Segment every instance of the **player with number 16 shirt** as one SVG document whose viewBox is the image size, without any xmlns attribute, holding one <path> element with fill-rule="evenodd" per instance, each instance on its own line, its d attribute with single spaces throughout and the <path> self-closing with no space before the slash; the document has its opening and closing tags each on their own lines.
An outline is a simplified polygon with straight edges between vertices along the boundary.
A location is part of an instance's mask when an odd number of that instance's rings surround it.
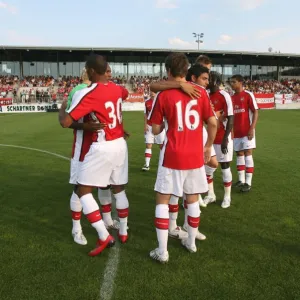
<svg viewBox="0 0 300 300">
<path fill-rule="evenodd" d="M 197 252 L 195 241 L 198 232 L 198 228 L 200 221 L 200 210 L 198 200 L 198 194 L 207 192 L 208 188 L 204 164 L 210 159 L 212 143 L 215 138 L 217 127 L 216 119 L 205 91 L 199 87 L 199 97 L 193 98 L 178 89 L 172 89 L 164 91 L 158 94 L 154 101 L 153 106 L 148 118 L 152 123 L 152 130 L 154 134 L 159 134 L 165 127 L 166 135 L 162 149 L 160 153 L 160 163 L 155 184 L 156 198 L 155 223 L 159 247 L 150 252 L 150 257 L 162 263 L 166 263 L 169 259 L 167 247 L 169 222 L 169 205 L 171 195 L 182 197 L 185 192 L 188 212 L 187 239 L 182 239 L 182 244 L 189 252 Z M 186 82 L 186 77 L 188 70 L 189 62 L 186 56 L 182 53 L 172 53 L 166 59 L 165 64 L 169 81 Z M 208 139 L 203 151 L 203 122 L 208 123 Z"/>
</svg>

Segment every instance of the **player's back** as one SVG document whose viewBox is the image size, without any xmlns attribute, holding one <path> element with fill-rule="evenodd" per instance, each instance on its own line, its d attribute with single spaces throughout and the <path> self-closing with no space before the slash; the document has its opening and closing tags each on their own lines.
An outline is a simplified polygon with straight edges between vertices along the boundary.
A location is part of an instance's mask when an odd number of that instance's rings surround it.
<svg viewBox="0 0 300 300">
<path fill-rule="evenodd" d="M 204 162 L 203 157 L 203 118 L 207 120 L 207 107 L 211 108 L 208 98 L 204 96 L 205 90 L 199 88 L 200 96 L 198 99 L 191 99 L 188 95 L 177 89 L 165 91 L 159 94 L 159 103 L 162 107 L 166 125 L 166 137 L 164 145 L 162 162 L 163 166 L 173 169 L 178 169 L 182 170 L 199 168 L 203 166 Z"/>
<path fill-rule="evenodd" d="M 123 92 L 122 88 L 114 83 L 110 82 L 106 84 L 97 83 L 95 88 L 93 92 L 93 97 L 95 101 L 93 108 L 97 118 L 101 123 L 106 123 L 108 126 L 104 129 L 105 137 L 101 136 L 100 141 L 103 137 L 107 141 L 114 140 L 124 136 L 124 133 L 122 119 L 122 104 Z M 98 142 L 100 140 L 97 138 Z"/>
</svg>

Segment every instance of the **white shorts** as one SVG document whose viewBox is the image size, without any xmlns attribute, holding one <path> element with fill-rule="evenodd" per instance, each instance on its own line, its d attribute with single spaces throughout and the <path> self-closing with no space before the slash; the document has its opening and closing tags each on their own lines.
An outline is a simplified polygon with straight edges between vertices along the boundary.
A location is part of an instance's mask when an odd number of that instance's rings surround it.
<svg viewBox="0 0 300 300">
<path fill-rule="evenodd" d="M 188 194 L 200 194 L 208 192 L 208 185 L 205 171 L 205 167 L 203 165 L 201 168 L 189 170 L 177 170 L 166 168 L 160 165 L 158 169 L 157 177 L 155 185 L 154 190 L 162 194 L 170 194 L 174 195 L 178 197 L 182 197 L 183 193 Z"/>
<path fill-rule="evenodd" d="M 151 126 L 147 124 L 147 130 L 145 134 L 145 143 L 148 144 L 163 144 L 165 137 L 165 130 L 164 130 L 158 135 L 154 135 L 152 132 L 152 126 Z"/>
<path fill-rule="evenodd" d="M 206 143 L 208 138 L 208 134 L 206 129 L 203 125 L 203 147 L 204 147 Z M 217 156 L 216 155 L 216 153 L 214 147 L 212 147 L 211 150 L 211 157 Z"/>
<path fill-rule="evenodd" d="M 69 183 L 75 185 L 77 184 L 78 176 L 78 172 L 79 166 L 81 162 L 78 160 L 76 160 L 72 158 L 71 160 L 70 169 L 70 176 Z"/>
<path fill-rule="evenodd" d="M 230 137 L 227 148 L 228 150 L 227 154 L 223 154 L 221 150 L 221 145 L 219 144 L 214 144 L 213 147 L 215 151 L 217 159 L 217 160 L 219 163 L 226 162 L 231 162 L 233 158 L 233 141 Z"/>
<path fill-rule="evenodd" d="M 255 135 L 252 140 L 249 140 L 247 136 L 246 137 L 240 138 L 234 138 L 233 143 L 234 147 L 233 145 L 234 151 L 236 151 L 237 152 L 245 150 L 254 149 L 256 148 L 256 140 Z"/>
<path fill-rule="evenodd" d="M 89 151 L 86 155 L 83 162 L 79 165 L 78 172 L 78 184 L 96 187 L 105 187 L 109 185 L 125 185 L 128 181 L 128 151 L 127 144 L 123 137 L 112 141 L 97 142 L 92 144 Z"/>
</svg>

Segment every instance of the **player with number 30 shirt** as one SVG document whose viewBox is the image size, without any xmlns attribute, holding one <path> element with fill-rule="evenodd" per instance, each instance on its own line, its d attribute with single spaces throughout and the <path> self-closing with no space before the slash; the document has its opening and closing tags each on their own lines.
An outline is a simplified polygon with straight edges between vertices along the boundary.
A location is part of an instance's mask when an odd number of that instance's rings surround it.
<svg viewBox="0 0 300 300">
<path fill-rule="evenodd" d="M 93 114 L 98 121 L 107 125 L 105 128 L 93 133 L 92 139 L 93 141 L 79 168 L 78 182 L 79 186 L 78 192 L 84 213 L 91 224 L 96 230 L 99 237 L 95 249 L 88 254 L 91 256 L 95 256 L 99 254 L 106 248 L 113 246 L 115 242 L 113 237 L 109 234 L 102 219 L 98 205 L 93 196 L 92 191 L 93 187 L 104 187 L 111 185 L 113 190 L 120 223 L 120 227 L 118 237 L 123 244 L 128 240 L 127 227 L 127 220 L 129 203 L 123 186 L 128 182 L 128 155 L 127 144 L 124 138 L 124 132 L 122 120 L 122 110 L 121 106 L 122 102 L 124 90 L 120 86 L 108 81 L 105 74 L 107 69 L 107 63 L 103 56 L 95 55 L 91 55 L 86 63 L 86 67 L 89 78 L 92 83 L 89 87 L 76 93 L 73 97 L 72 105 L 65 114 L 62 108 L 59 115 L 60 124 L 65 128 L 69 127 L 75 119 L 75 121 L 88 114 Z"/>
</svg>

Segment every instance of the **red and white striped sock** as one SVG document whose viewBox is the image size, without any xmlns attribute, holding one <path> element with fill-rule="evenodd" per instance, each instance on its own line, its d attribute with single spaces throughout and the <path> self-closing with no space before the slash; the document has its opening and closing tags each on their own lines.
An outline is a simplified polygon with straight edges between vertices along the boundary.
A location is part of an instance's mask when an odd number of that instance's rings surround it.
<svg viewBox="0 0 300 300">
<path fill-rule="evenodd" d="M 120 227 L 119 232 L 120 235 L 127 235 L 127 226 L 129 211 L 129 204 L 125 191 L 123 191 L 117 194 L 114 194 L 114 196 L 116 200 L 116 208 L 117 210 L 120 223 Z"/>
<path fill-rule="evenodd" d="M 83 212 L 93 227 L 97 230 L 98 234 L 100 240 L 105 241 L 109 235 L 109 234 L 105 226 L 100 213 L 99 207 L 96 201 L 91 193 L 81 196 L 80 201 L 81 203 L 83 208 Z"/>
<path fill-rule="evenodd" d="M 172 195 L 169 202 L 169 231 L 172 231 L 177 228 L 177 219 L 178 215 L 179 207 L 178 203 L 179 199 L 177 196 Z"/>
<path fill-rule="evenodd" d="M 148 168 L 149 167 L 151 158 L 152 156 L 152 149 L 146 149 L 145 152 L 145 164 Z"/>
<path fill-rule="evenodd" d="M 245 163 L 245 157 L 243 156 L 237 156 L 237 166 L 238 176 L 238 180 L 243 183 L 245 183 L 245 172 L 246 168 Z"/>
<path fill-rule="evenodd" d="M 254 162 L 253 157 L 251 154 L 250 156 L 246 156 L 245 158 L 246 170 L 246 182 L 250 187 L 252 184 L 252 179 L 254 171 Z"/>
<path fill-rule="evenodd" d="M 222 169 L 222 174 L 224 186 L 224 198 L 231 198 L 231 194 L 232 178 L 232 173 L 230 168 L 226 168 L 228 169 Z"/>
<path fill-rule="evenodd" d="M 200 209 L 198 201 L 197 202 L 190 204 L 186 205 L 188 206 L 188 235 L 189 243 L 191 246 L 195 246 L 195 242 L 196 236 L 198 232 L 198 228 L 200 223 Z"/>
<path fill-rule="evenodd" d="M 73 192 L 70 199 L 70 206 L 72 217 L 72 221 L 73 225 L 72 232 L 82 231 L 81 222 L 81 216 L 82 206 L 79 198 L 75 192 Z"/>
<path fill-rule="evenodd" d="M 100 189 L 99 187 L 98 192 L 98 198 L 100 202 L 101 206 L 101 210 L 104 223 L 108 226 L 109 226 L 113 224 L 112 216 L 111 215 L 111 211 L 112 197 L 110 188 L 104 189 Z"/>
<path fill-rule="evenodd" d="M 159 246 L 159 253 L 162 254 L 166 252 L 167 252 L 168 237 L 169 219 L 169 212 L 168 205 L 162 204 L 158 204 L 160 205 L 156 205 L 155 216 L 155 224 L 157 235 L 158 242 Z"/>
</svg>

